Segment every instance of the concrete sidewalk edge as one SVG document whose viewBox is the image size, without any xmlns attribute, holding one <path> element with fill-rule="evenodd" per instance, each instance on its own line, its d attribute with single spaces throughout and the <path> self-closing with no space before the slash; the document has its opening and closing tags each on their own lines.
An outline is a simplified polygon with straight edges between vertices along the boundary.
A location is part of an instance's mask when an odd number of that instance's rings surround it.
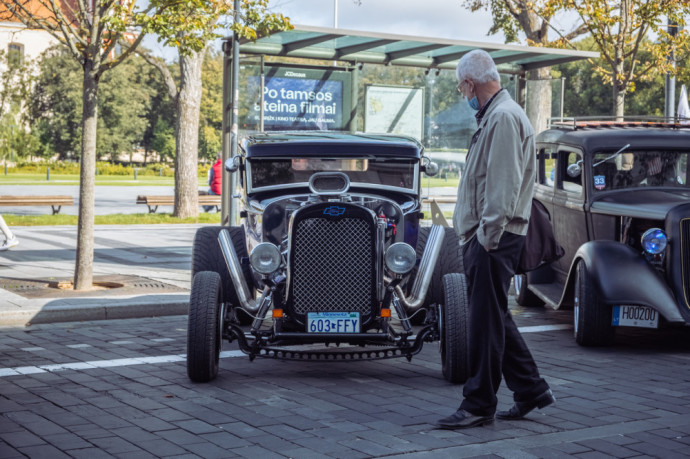
<svg viewBox="0 0 690 459">
<path fill-rule="evenodd" d="M 189 294 L 183 294 L 144 295 L 126 298 L 108 297 L 88 297 L 65 299 L 52 299 L 37 301 L 28 301 L 20 307 L 0 308 L 0 326 L 20 326 L 30 324 L 44 324 L 62 322 L 91 321 L 164 316 L 188 314 L 189 302 Z"/>
</svg>

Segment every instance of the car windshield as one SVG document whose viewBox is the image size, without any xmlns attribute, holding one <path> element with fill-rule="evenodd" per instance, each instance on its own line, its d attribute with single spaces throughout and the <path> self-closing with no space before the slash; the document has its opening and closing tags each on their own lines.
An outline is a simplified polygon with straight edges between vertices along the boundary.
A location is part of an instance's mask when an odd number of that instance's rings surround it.
<svg viewBox="0 0 690 459">
<path fill-rule="evenodd" d="M 402 188 L 414 191 L 418 161 L 386 158 L 303 158 L 296 157 L 291 159 L 280 158 L 276 159 L 263 158 L 259 159 L 252 158 L 249 162 L 248 174 L 252 189 L 293 184 L 307 184 L 312 174 L 318 172 L 344 172 L 350 179 L 351 183 Z"/>
<path fill-rule="evenodd" d="M 603 152 L 594 155 L 592 163 L 592 178 L 595 191 L 600 191 L 644 187 L 688 187 L 687 179 L 688 159 L 689 151 L 641 150 L 627 150 L 615 157 L 607 160 L 614 152 Z"/>
</svg>

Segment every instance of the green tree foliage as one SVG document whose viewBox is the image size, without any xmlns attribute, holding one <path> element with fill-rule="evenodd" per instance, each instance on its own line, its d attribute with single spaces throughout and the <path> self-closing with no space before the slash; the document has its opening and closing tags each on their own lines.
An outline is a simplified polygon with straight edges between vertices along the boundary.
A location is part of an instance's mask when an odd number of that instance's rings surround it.
<svg viewBox="0 0 690 459">
<path fill-rule="evenodd" d="M 164 118 L 159 118 L 155 121 L 150 142 L 150 149 L 156 152 L 160 155 L 162 160 L 167 161 L 174 159 L 176 148 L 175 136 L 174 131 L 174 127 L 169 121 Z"/>
<path fill-rule="evenodd" d="M 268 9 L 269 0 L 242 0 L 237 2 L 239 7 L 235 12 L 235 3 L 228 0 L 189 0 L 185 2 L 174 2 L 158 16 L 149 18 L 145 24 L 146 28 L 158 34 L 159 40 L 179 49 L 179 81 L 174 81 L 166 64 L 145 53 L 140 53 L 152 65 L 159 69 L 166 82 L 170 97 L 175 102 L 175 125 L 176 151 L 175 158 L 175 201 L 173 215 L 181 217 L 198 215 L 198 180 L 197 171 L 200 143 L 209 148 L 219 145 L 214 130 L 200 124 L 200 116 L 202 93 L 202 68 L 209 41 L 220 36 L 219 32 L 230 30 L 240 39 L 253 39 L 276 30 L 284 30 L 291 27 L 289 20 L 282 15 L 270 13 Z M 230 18 L 231 22 L 222 25 L 222 20 Z"/>
<path fill-rule="evenodd" d="M 29 115 L 32 128 L 37 134 L 43 144 L 56 153 L 63 159 L 69 156 L 78 156 L 81 143 L 81 131 L 82 93 L 81 88 L 82 70 L 70 55 L 61 47 L 53 47 L 45 52 L 38 62 L 38 74 L 34 88 L 28 100 Z"/>
<path fill-rule="evenodd" d="M 595 116 L 607 117 L 611 116 L 611 109 L 613 102 L 613 96 L 610 85 L 605 83 L 597 68 L 604 64 L 601 57 L 598 62 L 578 61 L 560 65 L 555 70 L 555 75 L 565 77 L 566 88 L 564 106 L 564 115 L 570 117 Z M 625 115 L 640 116 L 664 116 L 665 74 L 656 72 L 643 79 L 638 79 L 635 83 L 635 91 L 629 94 L 625 99 Z M 690 84 L 690 60 L 686 57 L 677 63 L 678 72 L 677 76 L 678 84 Z M 650 53 L 647 46 L 650 41 L 646 40 L 638 57 L 641 66 L 645 66 L 654 58 Z M 574 44 L 580 50 L 594 50 L 596 45 L 592 37 L 588 37 Z"/>
<path fill-rule="evenodd" d="M 669 64 L 667 57 L 672 53 L 679 57 L 688 49 L 688 33 L 684 28 L 686 19 L 690 13 L 690 3 L 686 1 L 670 0 L 624 0 L 613 2 L 606 0 L 545 0 L 550 7 L 556 9 L 566 9 L 577 14 L 596 44 L 596 48 L 601 54 L 602 59 L 595 63 L 596 70 L 612 88 L 612 115 L 621 116 L 625 113 L 625 94 L 634 92 L 639 81 L 645 78 L 649 79 L 660 72 L 675 71 Z M 674 34 L 668 34 L 667 21 L 678 24 Z M 658 38 L 654 41 L 645 41 L 650 32 Z M 642 62 L 642 55 L 648 52 L 648 58 Z"/>
<path fill-rule="evenodd" d="M 200 109 L 199 138 L 199 157 L 213 162 L 223 143 L 221 138 L 223 109 L 222 101 L 223 65 L 223 55 L 218 51 L 210 50 L 204 58 L 202 69 L 202 93 Z"/>
<path fill-rule="evenodd" d="M 146 116 L 147 124 L 142 140 L 141 145 L 145 152 L 145 159 L 148 160 L 150 151 L 159 154 L 162 161 L 170 161 L 174 159 L 175 147 L 174 131 L 175 117 L 175 105 L 169 96 L 167 88 L 159 72 L 154 68 L 147 64 L 146 68 L 141 69 L 142 73 L 146 73 L 146 84 L 151 94 L 151 102 Z"/>
<path fill-rule="evenodd" d="M 43 154 L 40 142 L 30 131 L 26 125 L 23 107 L 33 83 L 33 62 L 18 59 L 16 55 L 0 50 L 0 102 L 0 158 L 4 161 L 13 161 L 29 156 L 39 156 Z"/>
<path fill-rule="evenodd" d="M 153 127 L 165 113 L 167 96 L 157 72 L 153 71 L 141 58 L 134 56 L 103 76 L 100 85 L 98 108 L 100 116 L 98 121 L 97 158 L 115 160 L 120 153 L 131 153 L 142 146 L 147 130 L 155 131 Z M 47 51 L 40 60 L 38 66 L 39 71 L 34 88 L 29 98 L 29 112 L 32 126 L 43 144 L 62 158 L 78 157 L 81 140 L 81 120 L 82 106 L 81 69 L 64 46 L 57 46 Z M 166 110 L 170 113 L 170 105 L 168 101 Z"/>
</svg>

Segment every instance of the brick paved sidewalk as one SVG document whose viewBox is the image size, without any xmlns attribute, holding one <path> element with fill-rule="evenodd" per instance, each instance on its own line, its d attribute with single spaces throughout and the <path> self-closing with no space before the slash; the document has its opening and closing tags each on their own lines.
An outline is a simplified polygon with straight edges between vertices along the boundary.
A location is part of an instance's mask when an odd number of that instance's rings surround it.
<svg viewBox="0 0 690 459">
<path fill-rule="evenodd" d="M 180 316 L 7 328 L 0 329 L 0 457 L 153 457 L 348 458 L 388 457 L 405 458 L 513 457 L 688 457 L 690 442 L 690 336 L 689 330 L 624 332 L 611 348 L 583 348 L 575 345 L 571 329 L 535 326 L 569 324 L 572 312 L 515 309 L 514 314 L 527 342 L 558 400 L 556 405 L 531 413 L 526 420 L 507 422 L 457 432 L 433 429 L 433 422 L 457 409 L 462 388 L 442 380 L 437 343 L 429 343 L 410 363 L 403 359 L 363 362 L 289 362 L 257 358 L 253 363 L 226 343 L 218 379 L 208 384 L 193 384 L 188 380 L 183 356 L 186 344 L 186 318 Z M 504 386 L 499 393 L 499 410 L 511 406 L 510 395 Z"/>
</svg>

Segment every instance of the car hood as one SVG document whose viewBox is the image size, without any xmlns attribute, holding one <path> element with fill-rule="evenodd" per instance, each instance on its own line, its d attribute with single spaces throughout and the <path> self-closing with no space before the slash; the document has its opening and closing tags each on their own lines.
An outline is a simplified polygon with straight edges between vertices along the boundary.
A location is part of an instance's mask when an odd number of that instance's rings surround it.
<svg viewBox="0 0 690 459">
<path fill-rule="evenodd" d="M 601 197 L 592 203 L 591 208 L 591 212 L 611 215 L 626 216 L 648 219 L 663 220 L 671 209 L 679 205 L 686 204 L 690 204 L 690 190 L 675 191 L 667 190 L 626 190 L 619 192 L 614 192 Z"/>
</svg>

